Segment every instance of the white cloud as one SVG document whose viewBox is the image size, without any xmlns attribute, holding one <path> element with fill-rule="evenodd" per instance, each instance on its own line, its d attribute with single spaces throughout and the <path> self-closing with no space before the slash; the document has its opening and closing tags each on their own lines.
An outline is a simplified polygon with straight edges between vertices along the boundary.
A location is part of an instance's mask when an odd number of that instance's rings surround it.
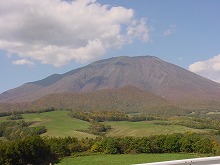
<svg viewBox="0 0 220 165">
<path fill-rule="evenodd" d="M 23 59 L 19 60 L 18 60 L 11 62 L 15 65 L 31 65 L 29 66 L 34 65 L 34 63 L 30 61 Z"/>
<path fill-rule="evenodd" d="M 214 57 L 204 61 L 199 61 L 194 63 L 190 65 L 188 69 L 193 72 L 207 78 L 217 82 L 220 82 L 220 54 L 216 56 L 214 56 Z"/>
<path fill-rule="evenodd" d="M 205 71 L 207 69 L 207 65 L 206 62 L 202 61 L 198 61 L 200 62 L 196 62 L 190 65 L 189 68 L 190 71 L 197 73 Z"/>
<path fill-rule="evenodd" d="M 45 64 L 51 64 L 57 66 L 61 66 L 66 64 L 72 60 L 79 62 L 87 62 L 98 58 L 103 55 L 111 48 L 121 48 L 123 45 L 131 43 L 135 39 L 139 39 L 145 41 L 149 41 L 149 30 L 144 19 L 140 19 L 135 18 L 133 10 L 122 7 L 113 7 L 106 5 L 102 5 L 94 0 L 77 0 L 73 1 L 53 0 L 8 0 L 6 1 L 0 1 L 0 49 L 1 49 L 12 55 L 16 55 L 23 59 L 37 60 Z"/>
<path fill-rule="evenodd" d="M 176 30 L 176 26 L 174 25 L 170 25 L 168 29 L 167 29 L 163 32 L 163 36 L 168 36 L 173 34 Z"/>
</svg>

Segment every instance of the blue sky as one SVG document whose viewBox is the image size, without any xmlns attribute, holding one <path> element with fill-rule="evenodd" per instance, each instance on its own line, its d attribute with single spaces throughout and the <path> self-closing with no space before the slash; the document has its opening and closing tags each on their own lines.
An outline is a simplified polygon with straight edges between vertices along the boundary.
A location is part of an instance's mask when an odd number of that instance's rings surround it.
<svg viewBox="0 0 220 165">
<path fill-rule="evenodd" d="M 97 60 L 117 56 L 121 56 L 125 55 L 130 56 L 151 55 L 184 68 L 220 83 L 220 13 L 219 9 L 220 5 L 220 0 L 130 0 L 79 0 L 75 1 L 43 0 L 36 1 L 32 0 L 25 2 L 21 0 L 0 1 L 0 74 L 1 80 L 0 89 L 0 93 L 16 87 L 28 82 L 39 80 L 55 73 L 64 73 L 68 71 L 88 64 Z"/>
</svg>

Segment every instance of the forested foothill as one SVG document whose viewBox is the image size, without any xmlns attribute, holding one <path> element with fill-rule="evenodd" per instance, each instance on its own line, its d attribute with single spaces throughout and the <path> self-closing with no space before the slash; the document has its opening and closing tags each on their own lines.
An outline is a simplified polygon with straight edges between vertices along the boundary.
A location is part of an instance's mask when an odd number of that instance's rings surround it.
<svg viewBox="0 0 220 165">
<path fill-rule="evenodd" d="M 42 136 L 47 130 L 44 125 L 38 125 L 33 121 L 25 121 L 24 115 L 14 113 L 9 116 L 4 117 L 5 120 L 0 121 L 0 137 L 4 137 L 0 141 L 0 164 L 7 164 L 11 165 L 18 164 L 42 164 L 42 165 L 56 162 L 65 157 L 70 156 L 78 156 L 98 154 L 118 154 L 161 153 L 195 153 L 209 155 L 220 155 L 220 149 L 219 145 L 220 137 L 220 124 L 217 111 L 215 116 L 211 113 L 194 113 L 184 116 L 174 115 L 169 117 L 157 114 L 131 113 L 127 113 L 124 111 L 83 111 L 69 110 L 65 112 L 72 121 L 75 118 L 88 122 L 88 128 L 85 130 L 77 130 L 95 135 L 97 138 L 88 138 L 64 137 Z M 109 137 L 107 133 L 111 131 L 112 127 L 109 123 L 114 122 L 120 122 L 122 121 L 131 123 L 146 122 L 151 122 L 157 125 L 162 126 L 178 125 L 208 131 L 198 133 L 192 132 L 165 134 L 160 134 L 140 137 L 136 136 Z M 38 112 L 40 114 L 45 112 L 49 113 L 58 112 L 53 108 L 42 110 Z"/>
</svg>

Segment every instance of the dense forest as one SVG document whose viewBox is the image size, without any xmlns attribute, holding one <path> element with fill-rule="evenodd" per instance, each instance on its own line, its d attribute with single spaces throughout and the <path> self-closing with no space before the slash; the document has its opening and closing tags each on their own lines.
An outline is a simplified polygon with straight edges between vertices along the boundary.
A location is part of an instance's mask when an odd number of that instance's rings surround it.
<svg viewBox="0 0 220 165">
<path fill-rule="evenodd" d="M 219 151 L 219 147 L 217 142 L 213 141 L 206 137 L 200 134 L 192 133 L 187 133 L 183 134 L 177 133 L 176 134 L 166 135 L 161 135 L 146 137 L 103 137 L 105 138 L 98 137 L 94 139 L 90 139 L 88 138 L 79 140 L 79 139 L 73 137 L 59 138 L 50 138 L 46 137 L 42 138 L 39 136 L 30 136 L 26 137 L 21 140 L 18 139 L 16 140 L 5 142 L 0 142 L 0 164 L 16 165 L 31 164 L 47 164 L 50 162 L 54 162 L 63 157 L 73 155 L 87 155 L 95 153 L 114 154 L 122 154 L 151 153 L 179 153 L 184 152 L 188 153 L 217 154 Z"/>
</svg>

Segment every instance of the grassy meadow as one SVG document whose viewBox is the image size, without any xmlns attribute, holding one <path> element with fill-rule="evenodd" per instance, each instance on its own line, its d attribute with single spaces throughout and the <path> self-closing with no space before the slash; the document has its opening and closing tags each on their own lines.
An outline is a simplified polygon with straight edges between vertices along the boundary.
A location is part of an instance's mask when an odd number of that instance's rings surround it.
<svg viewBox="0 0 220 165">
<path fill-rule="evenodd" d="M 39 113 L 22 114 L 25 121 L 31 121 L 35 123 L 31 126 L 46 126 L 47 132 L 42 135 L 45 136 L 58 137 L 73 136 L 79 138 L 83 138 L 87 137 L 92 138 L 97 136 L 91 134 L 79 131 L 77 130 L 85 130 L 89 127 L 89 123 L 78 119 L 72 118 L 68 115 L 69 111 L 63 110 L 58 110 L 60 111 L 55 111 Z M 206 132 L 211 131 L 206 129 L 195 129 L 184 126 L 178 125 L 159 125 L 155 123 L 158 121 L 142 121 L 138 122 L 120 121 L 115 122 L 111 121 L 112 122 L 103 122 L 107 125 L 111 125 L 111 130 L 107 132 L 106 136 L 115 136 L 119 137 L 126 136 L 139 136 L 137 137 L 163 134 L 182 133 L 187 132 Z M 0 122 L 6 121 L 6 117 L 0 117 Z"/>
<path fill-rule="evenodd" d="M 24 117 L 25 121 L 35 121 L 35 125 L 34 123 L 33 126 L 40 125 L 44 125 L 47 129 L 47 133 L 44 134 L 44 136 L 51 136 L 58 137 L 73 136 L 78 138 L 91 137 L 91 138 L 96 136 L 94 135 L 78 131 L 76 130 L 84 130 L 88 128 L 89 123 L 78 119 L 72 118 L 68 115 L 69 111 L 63 111 L 59 110 L 61 111 L 54 111 L 41 113 L 27 114 L 23 114 L 22 116 Z M 156 121 L 143 121 L 137 122 L 121 121 L 117 121 L 115 122 L 105 122 L 105 124 L 110 125 L 111 125 L 112 129 L 105 135 L 108 136 L 115 136 L 119 137 L 124 136 L 146 136 L 162 134 L 166 134 L 190 132 L 206 132 L 210 130 L 201 129 L 197 129 L 189 128 L 184 126 L 176 125 L 159 125 L 154 122 Z"/>
<path fill-rule="evenodd" d="M 75 164 L 80 165 L 128 165 L 142 163 L 146 163 L 164 161 L 174 160 L 183 159 L 193 158 L 197 157 L 196 155 L 188 154 L 139 154 L 133 155 L 127 154 L 123 154 L 121 155 L 94 155 L 79 157 L 72 157 L 66 158 L 60 161 L 57 165 L 71 165 Z"/>
<path fill-rule="evenodd" d="M 46 126 L 47 130 L 48 131 L 44 134 L 42 135 L 46 136 L 59 137 L 73 136 L 78 138 L 87 137 L 96 137 L 93 135 L 77 131 L 78 130 L 82 130 L 87 128 L 89 124 L 89 123 L 78 119 L 72 118 L 68 116 L 69 111 L 53 111 L 51 112 L 38 113 L 28 114 L 23 114 L 22 116 L 24 117 L 25 121 L 32 121 L 36 122 L 32 125 L 34 126 L 39 125 Z"/>
<path fill-rule="evenodd" d="M 144 136 L 148 136 L 162 134 L 183 133 L 186 132 L 207 132 L 208 130 L 195 129 L 186 127 L 185 126 L 175 125 L 159 125 L 154 123 L 156 122 L 152 121 L 145 121 L 135 122 L 121 121 L 119 122 L 106 122 L 106 124 L 111 125 L 112 129 L 107 133 L 107 136 L 137 136 L 139 137 Z"/>
</svg>

